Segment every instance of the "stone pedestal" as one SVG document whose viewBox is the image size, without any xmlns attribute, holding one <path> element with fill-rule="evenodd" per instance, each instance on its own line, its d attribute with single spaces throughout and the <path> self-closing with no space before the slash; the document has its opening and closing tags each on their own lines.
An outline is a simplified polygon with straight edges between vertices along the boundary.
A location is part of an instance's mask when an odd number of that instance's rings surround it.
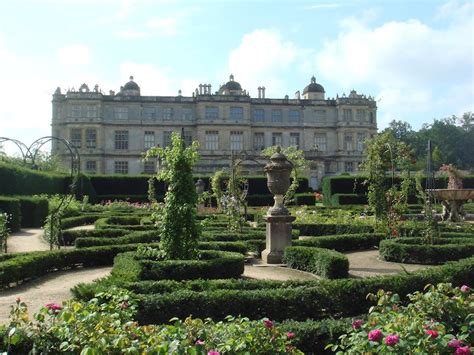
<svg viewBox="0 0 474 355">
<path fill-rule="evenodd" d="M 272 216 L 268 215 L 265 217 L 266 223 L 266 248 L 262 253 L 262 262 L 269 264 L 281 264 L 284 250 L 287 246 L 291 246 L 292 236 L 292 227 L 291 223 L 295 220 L 295 217 L 290 215 Z"/>
</svg>

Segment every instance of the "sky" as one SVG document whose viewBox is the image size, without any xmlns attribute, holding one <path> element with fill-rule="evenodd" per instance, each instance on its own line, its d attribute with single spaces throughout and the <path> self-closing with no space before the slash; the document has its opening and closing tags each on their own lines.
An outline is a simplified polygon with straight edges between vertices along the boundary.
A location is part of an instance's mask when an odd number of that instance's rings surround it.
<svg viewBox="0 0 474 355">
<path fill-rule="evenodd" d="M 392 119 L 408 121 L 415 130 L 437 118 L 442 118 L 474 110 L 474 1 L 395 0 L 143 0 L 0 0 L 0 135 L 18 139 L 28 144 L 42 136 L 50 134 L 52 94 L 58 86 L 64 91 L 87 83 L 91 88 L 97 83 L 103 92 L 116 91 L 133 75 L 143 95 L 177 95 L 179 89 L 186 96 L 190 96 L 199 83 L 210 83 L 214 92 L 232 75 L 255 98 L 258 86 L 266 86 L 266 98 L 293 97 L 296 91 L 302 91 L 313 75 L 325 87 L 326 97 L 334 97 L 352 90 L 375 97 L 378 104 L 378 127 L 383 130 Z"/>
</svg>

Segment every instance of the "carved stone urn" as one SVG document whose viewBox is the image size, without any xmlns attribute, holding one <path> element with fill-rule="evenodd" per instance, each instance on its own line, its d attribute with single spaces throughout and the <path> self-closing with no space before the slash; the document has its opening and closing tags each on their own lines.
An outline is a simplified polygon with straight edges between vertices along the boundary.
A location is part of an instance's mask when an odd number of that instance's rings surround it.
<svg viewBox="0 0 474 355">
<path fill-rule="evenodd" d="M 291 246 L 292 230 L 291 224 L 296 218 L 290 215 L 283 203 L 283 196 L 288 191 L 290 184 L 290 174 L 293 166 L 281 152 L 280 147 L 277 147 L 277 152 L 270 157 L 270 162 L 265 166 L 264 170 L 267 176 L 267 185 L 270 191 L 274 195 L 275 205 L 269 209 L 265 218 L 266 222 L 266 249 L 262 251 L 262 261 L 266 264 L 281 264 L 283 258 L 284 250 L 287 246 Z"/>
<path fill-rule="evenodd" d="M 267 176 L 267 187 L 274 196 L 274 206 L 270 208 L 267 214 L 272 216 L 281 215 L 288 215 L 289 213 L 283 202 L 283 198 L 290 186 L 290 176 L 293 166 L 281 152 L 281 149 L 278 145 L 276 151 L 270 158 L 270 162 L 263 168 Z"/>
</svg>

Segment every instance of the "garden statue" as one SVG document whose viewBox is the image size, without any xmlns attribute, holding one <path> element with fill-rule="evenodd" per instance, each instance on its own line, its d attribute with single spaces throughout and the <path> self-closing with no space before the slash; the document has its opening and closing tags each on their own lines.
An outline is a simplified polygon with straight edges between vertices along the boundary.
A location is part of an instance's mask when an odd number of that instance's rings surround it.
<svg viewBox="0 0 474 355">
<path fill-rule="evenodd" d="M 268 264 L 281 264 L 285 247 L 291 246 L 291 235 L 292 228 L 291 224 L 295 219 L 289 212 L 283 203 L 283 197 L 290 185 L 290 174 L 293 166 L 281 152 L 280 147 L 277 147 L 277 152 L 270 157 L 270 162 L 264 168 L 267 178 L 267 185 L 270 191 L 274 195 L 275 205 L 269 209 L 265 218 L 266 222 L 266 248 L 262 253 L 262 260 Z"/>
<path fill-rule="evenodd" d="M 198 196 L 198 201 L 203 194 L 205 189 L 205 184 L 204 182 L 200 177 L 195 184 L 196 192 Z M 198 205 L 198 209 L 200 210 L 205 207 L 203 202 L 199 202 Z"/>
</svg>

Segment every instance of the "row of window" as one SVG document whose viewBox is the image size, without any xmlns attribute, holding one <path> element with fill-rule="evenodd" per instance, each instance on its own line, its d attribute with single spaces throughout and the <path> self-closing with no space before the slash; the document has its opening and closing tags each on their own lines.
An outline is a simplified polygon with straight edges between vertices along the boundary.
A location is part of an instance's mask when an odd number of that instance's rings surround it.
<svg viewBox="0 0 474 355">
<path fill-rule="evenodd" d="M 129 174 L 129 161 L 114 161 L 114 174 Z M 156 171 L 155 161 L 147 161 L 143 163 L 143 172 L 147 174 L 154 174 Z M 357 171 L 360 163 L 356 162 L 344 162 L 344 172 L 353 172 Z M 87 173 L 97 173 L 97 161 L 86 161 L 85 165 L 85 169 Z M 328 161 L 329 162 L 325 162 L 325 172 L 329 173 L 333 172 L 334 168 L 333 163 Z"/>
<path fill-rule="evenodd" d="M 255 108 L 252 112 L 252 122 L 271 122 L 276 123 L 283 122 L 283 109 L 276 109 L 266 110 L 262 108 Z M 168 121 L 181 118 L 184 121 L 193 121 L 193 108 L 180 108 L 180 118 L 173 107 L 166 107 L 161 110 L 161 118 Z M 354 121 L 354 110 L 357 121 L 374 123 L 374 113 L 370 111 L 367 117 L 367 110 L 363 109 L 343 109 L 343 121 Z M 90 118 L 94 118 L 98 117 L 98 107 L 94 105 L 71 105 L 71 117 L 76 118 L 85 117 Z M 223 114 L 218 106 L 206 106 L 204 117 L 207 120 L 218 120 Z M 229 112 L 229 119 L 235 121 L 244 121 L 244 111 L 243 107 L 230 107 Z M 157 108 L 153 107 L 143 107 L 142 117 L 146 120 L 155 120 L 159 118 L 159 112 Z M 114 107 L 113 115 L 116 120 L 127 120 L 129 117 L 129 111 L 128 107 L 122 106 L 120 107 Z M 290 109 L 288 112 L 288 122 L 293 123 L 297 123 L 301 122 L 301 110 Z M 313 115 L 316 121 L 321 121 L 323 122 L 327 120 L 327 110 L 314 110 Z"/>
<path fill-rule="evenodd" d="M 119 174 L 129 174 L 129 166 L 128 161 L 114 161 L 114 173 Z M 147 161 L 143 163 L 143 172 L 149 174 L 153 174 L 156 172 L 155 161 Z M 97 161 L 85 161 L 85 169 L 86 173 L 90 173 L 93 174 L 97 173 Z"/>
<path fill-rule="evenodd" d="M 364 143 L 367 137 L 365 133 L 358 133 L 354 136 L 351 132 L 344 135 L 343 147 L 347 151 L 358 151 L 362 152 L 364 149 Z M 116 130 L 114 133 L 114 148 L 117 150 L 129 150 L 129 130 Z M 207 150 L 219 150 L 219 132 L 215 130 L 210 130 L 205 132 L 205 137 L 204 148 Z M 230 131 L 230 150 L 237 151 L 243 150 L 243 131 Z M 314 138 L 314 146 L 318 151 L 327 152 L 327 141 L 326 134 L 315 133 Z M 73 146 L 81 149 L 82 139 L 82 129 L 73 127 L 70 131 L 70 141 Z M 97 144 L 97 133 L 96 129 L 89 128 L 85 130 L 86 138 L 86 148 L 96 148 Z M 148 149 L 156 146 L 156 139 L 154 131 L 144 131 L 144 149 Z M 254 135 L 253 146 L 255 150 L 261 150 L 265 148 L 265 141 L 264 132 L 256 132 Z M 292 131 L 289 135 L 289 145 L 292 146 L 300 147 L 300 133 Z M 278 145 L 283 146 L 283 134 L 279 132 L 272 133 L 272 146 Z M 163 146 L 166 147 L 171 144 L 171 139 L 172 131 L 163 131 Z M 191 132 L 184 132 L 184 140 L 186 145 L 191 145 L 193 140 Z"/>
</svg>

